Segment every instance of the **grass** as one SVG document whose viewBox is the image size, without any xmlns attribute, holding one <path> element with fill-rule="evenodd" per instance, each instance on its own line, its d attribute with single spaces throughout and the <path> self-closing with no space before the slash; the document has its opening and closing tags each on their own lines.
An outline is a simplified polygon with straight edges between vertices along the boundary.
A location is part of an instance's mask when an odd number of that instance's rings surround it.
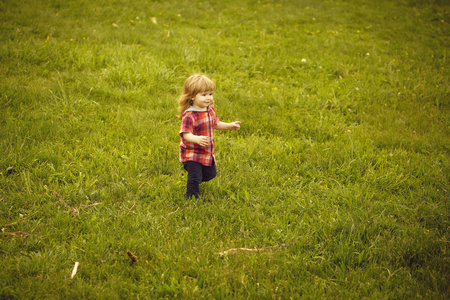
<svg viewBox="0 0 450 300">
<path fill-rule="evenodd" d="M 0 51 L 0 229 L 0 299 L 44 298 L 149 299 L 179 298 L 324 299 L 342 298 L 407 299 L 412 298 L 443 299 L 449 294 L 450 266 L 448 197 L 450 166 L 449 88 L 448 84 L 449 6 L 445 1 L 181 1 L 29 1 L 0 1 L 1 38 Z M 179 121 L 176 117 L 176 100 L 184 80 L 194 73 L 204 73 L 216 82 L 216 110 L 222 121 L 243 121 L 240 132 L 216 132 L 218 178 L 202 186 L 203 201 L 184 201 L 186 174 L 178 161 Z M 240 247 L 266 249 L 253 254 L 241 252 L 220 258 L 219 252 Z M 75 261 L 81 262 L 76 277 L 69 279 Z M 125 253 L 127 249 L 139 257 L 133 264 Z M 74 216 L 55 193 L 80 214 Z M 9 235 L 20 231 L 30 236 Z"/>
</svg>

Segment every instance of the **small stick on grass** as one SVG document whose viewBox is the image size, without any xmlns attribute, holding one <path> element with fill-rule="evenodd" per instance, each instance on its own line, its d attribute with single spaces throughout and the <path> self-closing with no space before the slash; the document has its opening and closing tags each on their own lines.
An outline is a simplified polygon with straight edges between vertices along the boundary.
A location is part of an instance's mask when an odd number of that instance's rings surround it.
<svg viewBox="0 0 450 300">
<path fill-rule="evenodd" d="M 153 185 L 147 182 L 144 182 L 141 184 L 140 185 L 138 188 L 139 191 L 146 183 L 150 188 L 153 187 Z"/>
<path fill-rule="evenodd" d="M 77 209 L 73 207 L 72 207 L 66 203 L 60 194 L 55 191 L 52 192 L 58 197 L 58 198 L 61 203 L 65 206 L 66 206 L 66 208 L 70 210 L 70 212 L 74 215 L 79 215 L 79 213 Z"/>
<path fill-rule="evenodd" d="M 127 213 L 125 214 L 129 215 L 127 214 L 132 213 L 136 214 L 137 213 L 130 211 L 135 207 L 136 203 L 134 203 L 131 208 L 129 208 Z"/>
<path fill-rule="evenodd" d="M 220 256 L 223 257 L 226 255 L 231 254 L 233 254 L 240 251 L 250 253 L 256 252 L 260 252 L 264 251 L 264 248 L 257 249 L 243 248 L 233 248 L 219 253 Z"/>
<path fill-rule="evenodd" d="M 126 249 L 128 250 L 126 252 L 129 257 L 132 261 L 133 263 L 137 261 L 137 256 L 133 254 L 130 250 Z"/>
<path fill-rule="evenodd" d="M 233 248 L 219 253 L 220 257 L 222 258 L 227 255 L 230 254 L 234 254 L 238 252 L 252 253 L 261 252 L 271 248 L 277 248 L 286 247 L 286 245 L 284 244 L 280 244 L 278 245 L 261 248 L 252 248 L 254 249 L 246 248 Z"/>
<path fill-rule="evenodd" d="M 172 215 L 170 214 L 175 214 L 179 209 L 179 207 L 176 207 L 178 208 L 174 211 L 167 214 L 167 216 Z"/>
<path fill-rule="evenodd" d="M 75 262 L 75 263 L 70 279 L 72 280 L 75 276 L 77 272 L 79 264 L 79 262 Z"/>
<path fill-rule="evenodd" d="M 28 233 L 26 233 L 18 231 L 16 232 L 3 232 L 2 231 L 3 235 L 8 236 L 16 236 L 27 237 L 31 235 Z"/>
<path fill-rule="evenodd" d="M 90 207 L 97 206 L 103 203 L 100 203 L 102 202 L 98 203 L 95 203 L 87 205 L 83 204 L 80 206 L 85 207 Z"/>
<path fill-rule="evenodd" d="M 15 225 L 19 224 L 17 223 L 19 222 L 14 222 L 12 223 L 7 224 L 0 226 L 3 227 L 9 227 Z"/>
</svg>

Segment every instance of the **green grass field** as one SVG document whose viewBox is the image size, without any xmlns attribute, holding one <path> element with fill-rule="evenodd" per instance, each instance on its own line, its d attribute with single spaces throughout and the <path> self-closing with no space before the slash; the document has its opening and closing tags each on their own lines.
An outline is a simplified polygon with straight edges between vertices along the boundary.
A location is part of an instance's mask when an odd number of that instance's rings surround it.
<svg viewBox="0 0 450 300">
<path fill-rule="evenodd" d="M 444 0 L 361 1 L 351 0 L 184 1 L 0 0 L 0 8 L 0 262 L 0 299 L 431 299 L 445 299 L 450 293 L 450 216 L 448 208 L 450 169 L 450 99 L 448 50 L 450 46 L 449 18 L 450 4 Z M 215 108 L 222 122 L 242 121 L 241 131 L 216 131 L 217 179 L 201 185 L 202 201 L 184 200 L 186 174 L 178 160 L 178 137 L 177 98 L 184 80 L 193 73 L 204 73 L 216 82 Z M 241 251 L 222 256 L 218 253 L 235 248 L 260 249 L 258 253 Z M 75 261 L 81 263 L 74 278 L 70 279 Z M 127 249 L 138 258 L 134 264 L 127 254 Z"/>
</svg>

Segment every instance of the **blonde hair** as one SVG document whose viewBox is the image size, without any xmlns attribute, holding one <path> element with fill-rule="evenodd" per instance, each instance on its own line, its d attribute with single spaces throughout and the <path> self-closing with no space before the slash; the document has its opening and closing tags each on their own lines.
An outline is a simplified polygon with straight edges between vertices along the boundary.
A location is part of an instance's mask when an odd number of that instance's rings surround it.
<svg viewBox="0 0 450 300">
<path fill-rule="evenodd" d="M 178 117 L 182 117 L 183 113 L 191 106 L 193 102 L 193 98 L 199 93 L 214 91 L 216 87 L 214 83 L 210 79 L 203 75 L 195 74 L 186 79 L 183 85 L 182 93 L 178 100 L 178 113 L 179 111 Z M 214 102 L 213 100 L 210 105 L 213 106 Z"/>
</svg>

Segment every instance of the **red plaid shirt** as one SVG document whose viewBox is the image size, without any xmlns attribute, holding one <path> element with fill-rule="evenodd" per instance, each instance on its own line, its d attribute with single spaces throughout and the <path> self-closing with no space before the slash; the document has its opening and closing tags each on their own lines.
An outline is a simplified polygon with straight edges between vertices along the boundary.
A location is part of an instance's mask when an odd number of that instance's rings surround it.
<svg viewBox="0 0 450 300">
<path fill-rule="evenodd" d="M 209 106 L 206 111 L 196 111 L 191 108 L 185 111 L 182 117 L 182 121 L 179 134 L 181 138 L 179 158 L 181 162 L 194 161 L 206 166 L 211 166 L 212 164 L 215 152 L 214 149 L 215 142 L 214 141 L 214 129 L 220 122 L 219 118 L 218 118 L 214 109 Z M 208 145 L 204 147 L 197 144 L 186 141 L 183 137 L 183 133 L 189 133 L 200 136 L 209 136 L 209 141 Z"/>
</svg>

